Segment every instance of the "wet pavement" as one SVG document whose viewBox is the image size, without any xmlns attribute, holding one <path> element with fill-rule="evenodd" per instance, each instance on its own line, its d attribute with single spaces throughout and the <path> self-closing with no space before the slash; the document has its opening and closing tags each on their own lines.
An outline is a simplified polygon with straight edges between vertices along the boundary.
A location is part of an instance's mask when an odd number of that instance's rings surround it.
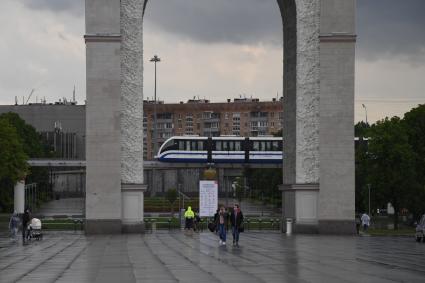
<svg viewBox="0 0 425 283">
<path fill-rule="evenodd" d="M 72 232 L 50 232 L 40 241 L 34 241 L 24 246 L 20 243 L 14 244 L 4 235 L 0 235 L 0 282 L 193 282 L 425 282 L 425 243 L 416 243 L 412 237 L 349 237 L 306 235 L 287 236 L 276 232 L 248 232 L 241 234 L 240 248 L 232 247 L 230 234 L 226 246 L 219 246 L 218 239 L 214 234 L 207 232 L 189 235 L 179 231 L 159 231 L 152 234 L 140 235 L 86 236 Z"/>
</svg>

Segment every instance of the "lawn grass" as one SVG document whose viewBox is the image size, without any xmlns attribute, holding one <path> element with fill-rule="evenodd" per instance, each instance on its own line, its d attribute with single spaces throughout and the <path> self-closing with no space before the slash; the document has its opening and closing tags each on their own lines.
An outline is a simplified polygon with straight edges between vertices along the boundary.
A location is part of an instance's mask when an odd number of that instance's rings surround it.
<svg viewBox="0 0 425 283">
<path fill-rule="evenodd" d="M 413 228 L 409 229 L 401 229 L 397 230 L 383 229 L 369 229 L 367 233 L 368 234 L 372 236 L 414 236 L 415 234 L 415 229 Z"/>
</svg>

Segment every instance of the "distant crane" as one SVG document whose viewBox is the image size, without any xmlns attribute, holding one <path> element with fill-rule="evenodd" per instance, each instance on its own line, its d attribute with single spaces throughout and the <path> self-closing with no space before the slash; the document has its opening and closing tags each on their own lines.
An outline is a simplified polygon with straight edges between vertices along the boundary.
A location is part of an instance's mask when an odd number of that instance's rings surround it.
<svg viewBox="0 0 425 283">
<path fill-rule="evenodd" d="M 30 93 L 25 103 L 23 104 L 28 104 L 28 102 L 30 99 L 35 90 L 34 88 L 33 88 Z"/>
</svg>

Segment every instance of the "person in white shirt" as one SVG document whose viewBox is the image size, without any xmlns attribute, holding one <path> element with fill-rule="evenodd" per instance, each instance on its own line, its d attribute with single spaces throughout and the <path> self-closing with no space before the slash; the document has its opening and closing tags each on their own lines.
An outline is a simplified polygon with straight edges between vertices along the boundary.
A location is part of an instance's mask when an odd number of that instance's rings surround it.
<svg viewBox="0 0 425 283">
<path fill-rule="evenodd" d="M 361 217 L 361 222 L 363 227 L 363 231 L 366 232 L 368 230 L 370 223 L 370 218 L 368 214 L 364 213 L 363 214 Z"/>
</svg>

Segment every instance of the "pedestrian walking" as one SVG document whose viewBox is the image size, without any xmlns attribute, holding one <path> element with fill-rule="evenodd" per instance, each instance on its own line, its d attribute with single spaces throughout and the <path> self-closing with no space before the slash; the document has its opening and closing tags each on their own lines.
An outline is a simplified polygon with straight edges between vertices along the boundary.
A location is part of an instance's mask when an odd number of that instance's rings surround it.
<svg viewBox="0 0 425 283">
<path fill-rule="evenodd" d="M 191 206 L 188 206 L 188 208 L 184 215 L 185 219 L 185 229 L 190 230 L 194 229 L 193 228 L 193 224 L 194 218 L 195 217 L 194 213 L 191 208 Z"/>
<path fill-rule="evenodd" d="M 366 233 L 370 225 L 370 218 L 368 214 L 364 213 L 363 214 L 361 217 L 361 221 L 364 233 L 365 231 Z"/>
<path fill-rule="evenodd" d="M 226 245 L 226 235 L 227 233 L 226 228 L 228 220 L 228 214 L 224 207 L 225 206 L 221 206 L 219 211 L 218 214 L 218 218 L 217 216 L 218 221 L 219 239 L 220 237 L 219 244 L 222 245 Z"/>
<path fill-rule="evenodd" d="M 240 233 L 243 228 L 243 214 L 238 204 L 234 204 L 233 210 L 230 217 L 232 229 L 233 243 L 234 246 L 239 247 L 239 235 Z"/>
<path fill-rule="evenodd" d="M 196 232 L 200 232 L 201 228 L 201 217 L 200 219 L 199 213 L 195 212 L 194 215 L 195 213 L 194 222 L 194 231 Z"/>
<path fill-rule="evenodd" d="M 27 228 L 31 218 L 30 212 L 29 208 L 27 208 L 24 213 L 22 217 L 22 232 L 23 244 L 25 244 L 27 239 Z"/>
<path fill-rule="evenodd" d="M 17 212 L 15 211 L 14 211 L 10 219 L 9 224 L 9 229 L 12 241 L 16 241 L 18 229 L 18 227 L 20 220 Z"/>
<path fill-rule="evenodd" d="M 214 222 L 215 229 L 215 233 L 218 234 L 218 225 L 219 209 L 217 209 L 215 214 L 214 215 L 213 224 Z"/>
</svg>

